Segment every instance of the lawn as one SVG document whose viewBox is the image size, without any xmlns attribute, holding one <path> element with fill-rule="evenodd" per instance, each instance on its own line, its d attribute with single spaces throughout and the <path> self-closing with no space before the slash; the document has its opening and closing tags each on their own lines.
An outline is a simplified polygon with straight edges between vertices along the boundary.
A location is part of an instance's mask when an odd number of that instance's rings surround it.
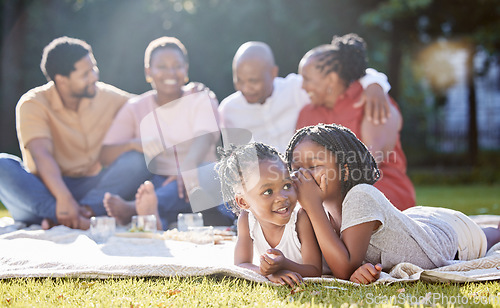
<svg viewBox="0 0 500 308">
<path fill-rule="evenodd" d="M 0 281 L 0 307 L 25 307 L 29 306 L 44 307 L 190 307 L 198 306 L 221 307 L 345 307 L 373 306 L 377 307 L 408 306 L 441 306 L 445 307 L 470 306 L 478 304 L 490 307 L 500 307 L 500 285 L 499 281 L 482 283 L 451 284 L 433 283 L 398 283 L 390 285 L 355 287 L 338 283 L 328 284 L 306 284 L 300 292 L 292 294 L 288 287 L 278 287 L 255 283 L 240 279 L 215 277 L 166 278 L 88 279 L 43 278 L 39 279 L 9 279 Z M 441 206 L 458 209 L 469 215 L 482 214 L 500 214 L 500 185 L 478 185 L 476 186 L 441 186 L 417 187 L 417 201 L 419 205 Z M 8 212 L 0 210 L 0 216 L 7 216 Z"/>
</svg>

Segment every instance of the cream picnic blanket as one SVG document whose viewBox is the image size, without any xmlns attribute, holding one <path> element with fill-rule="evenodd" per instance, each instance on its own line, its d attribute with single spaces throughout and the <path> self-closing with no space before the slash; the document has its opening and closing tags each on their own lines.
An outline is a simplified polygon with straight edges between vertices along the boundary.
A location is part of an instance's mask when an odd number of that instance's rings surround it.
<svg viewBox="0 0 500 308">
<path fill-rule="evenodd" d="M 95 278 L 143 276 L 195 276 L 216 274 L 236 277 L 258 282 L 269 282 L 266 278 L 254 272 L 233 265 L 233 256 L 234 242 L 228 241 L 218 245 L 208 244 L 196 244 L 189 242 L 166 240 L 159 238 L 138 238 L 113 236 L 105 244 L 96 244 L 90 237 L 89 231 L 73 230 L 60 225 L 47 231 L 34 228 L 14 231 L 7 226 L 0 228 L 0 279 L 19 277 L 76 277 Z M 389 273 L 383 273 L 377 283 L 388 283 L 417 280 L 451 282 L 479 281 L 500 279 L 500 243 L 490 250 L 486 257 L 432 270 L 424 270 L 414 265 L 406 263 L 399 264 Z M 340 281 L 330 277 L 305 279 L 309 281 Z"/>
</svg>

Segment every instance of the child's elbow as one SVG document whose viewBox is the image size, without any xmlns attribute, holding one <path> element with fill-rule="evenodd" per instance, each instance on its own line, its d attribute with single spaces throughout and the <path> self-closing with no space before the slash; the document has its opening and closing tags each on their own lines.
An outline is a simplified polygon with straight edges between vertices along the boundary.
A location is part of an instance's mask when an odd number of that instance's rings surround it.
<svg viewBox="0 0 500 308">
<path fill-rule="evenodd" d="M 332 270 L 333 273 L 336 278 L 344 280 L 349 280 L 351 276 L 351 275 L 355 272 L 349 269 L 344 269 L 342 270 Z"/>
</svg>

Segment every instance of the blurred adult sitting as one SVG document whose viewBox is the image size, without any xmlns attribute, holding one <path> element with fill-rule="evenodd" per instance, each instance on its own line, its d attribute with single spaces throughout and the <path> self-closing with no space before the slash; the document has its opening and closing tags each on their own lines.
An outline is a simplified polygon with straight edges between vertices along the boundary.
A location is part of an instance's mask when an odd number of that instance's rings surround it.
<svg viewBox="0 0 500 308">
<path fill-rule="evenodd" d="M 348 34 L 341 37 L 334 37 L 331 44 L 318 46 L 306 53 L 300 62 L 299 72 L 303 77 L 303 87 L 311 99 L 311 104 L 307 105 L 301 110 L 297 122 L 297 129 L 307 126 L 322 123 L 329 124 L 333 123 L 345 126 L 352 130 L 361 141 L 365 143 L 377 162 L 381 173 L 381 178 L 375 185 L 398 209 L 403 210 L 415 205 L 416 200 L 414 187 L 406 173 L 407 162 L 400 141 L 400 133 L 402 126 L 402 116 L 395 101 L 391 98 L 390 111 L 391 115 L 384 124 L 376 125 L 367 119 L 364 109 L 355 108 L 355 104 L 361 97 L 363 89 L 358 80 L 364 75 L 367 66 L 366 47 L 364 40 L 355 34 Z"/>
<path fill-rule="evenodd" d="M 17 157 L 7 154 L 0 154 L 0 199 L 15 220 L 28 224 L 40 224 L 46 229 L 56 224 L 62 224 L 71 228 L 88 229 L 90 224 L 89 217 L 93 215 L 106 215 L 102 201 L 105 192 L 110 191 L 125 198 L 132 196 L 145 178 L 145 174 L 136 173 L 133 178 L 121 173 L 121 169 L 115 167 L 125 162 L 119 161 L 104 170 L 98 159 L 103 138 L 117 112 L 132 95 L 110 85 L 98 81 L 99 73 L 91 47 L 82 40 L 66 37 L 61 37 L 52 41 L 44 48 L 40 67 L 49 82 L 44 85 L 30 90 L 20 98 L 16 108 L 17 133 L 22 154 L 22 161 Z"/>
<path fill-rule="evenodd" d="M 129 223 L 133 215 L 143 215 L 152 214 L 157 216 L 158 230 L 173 227 L 179 213 L 192 212 L 193 202 L 200 201 L 206 203 L 210 200 L 189 200 L 188 195 L 192 199 L 196 197 L 193 193 L 199 186 L 197 168 L 216 161 L 215 145 L 219 140 L 220 132 L 218 126 L 217 99 L 213 93 L 199 83 L 187 83 L 189 63 L 186 47 L 175 37 L 161 37 L 150 42 L 145 52 L 144 63 L 146 80 L 153 89 L 132 99 L 121 109 L 105 137 L 100 157 L 105 166 L 130 153 L 144 153 L 149 164 L 150 180 L 153 185 L 147 184 L 148 190 L 154 187 L 157 200 L 149 202 L 150 198 L 140 198 L 143 190 L 139 190 L 135 200 L 127 200 L 111 193 L 105 195 L 104 201 L 108 214 L 116 218 L 121 225 Z M 232 214 L 222 209 L 223 214 L 214 209 L 204 213 L 206 223 L 229 225 L 233 223 Z M 160 149 L 151 155 L 147 150 L 149 139 L 155 137 Z M 213 183 L 215 189 L 220 190 L 218 183 Z M 161 165 L 154 166 L 162 156 Z M 191 166 L 182 168 L 188 161 Z M 144 157 L 142 164 L 146 164 Z M 215 176 L 213 170 L 210 175 Z"/>
</svg>

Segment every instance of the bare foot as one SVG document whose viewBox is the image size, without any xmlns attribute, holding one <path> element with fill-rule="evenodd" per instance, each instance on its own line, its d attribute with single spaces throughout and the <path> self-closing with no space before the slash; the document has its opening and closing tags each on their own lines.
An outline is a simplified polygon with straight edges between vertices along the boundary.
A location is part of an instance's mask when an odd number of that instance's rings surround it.
<svg viewBox="0 0 500 308">
<path fill-rule="evenodd" d="M 159 216 L 158 207 L 158 200 L 155 191 L 154 185 L 149 181 L 145 181 L 139 188 L 136 194 L 136 199 L 135 203 L 136 209 L 138 215 L 155 215 L 157 223 L 157 230 L 163 230 L 161 221 Z"/>
<path fill-rule="evenodd" d="M 108 215 L 115 218 L 120 225 L 125 225 L 130 223 L 132 216 L 136 215 L 136 210 L 134 205 L 134 201 L 126 201 L 119 196 L 107 192 L 104 196 L 103 203 Z"/>
</svg>

